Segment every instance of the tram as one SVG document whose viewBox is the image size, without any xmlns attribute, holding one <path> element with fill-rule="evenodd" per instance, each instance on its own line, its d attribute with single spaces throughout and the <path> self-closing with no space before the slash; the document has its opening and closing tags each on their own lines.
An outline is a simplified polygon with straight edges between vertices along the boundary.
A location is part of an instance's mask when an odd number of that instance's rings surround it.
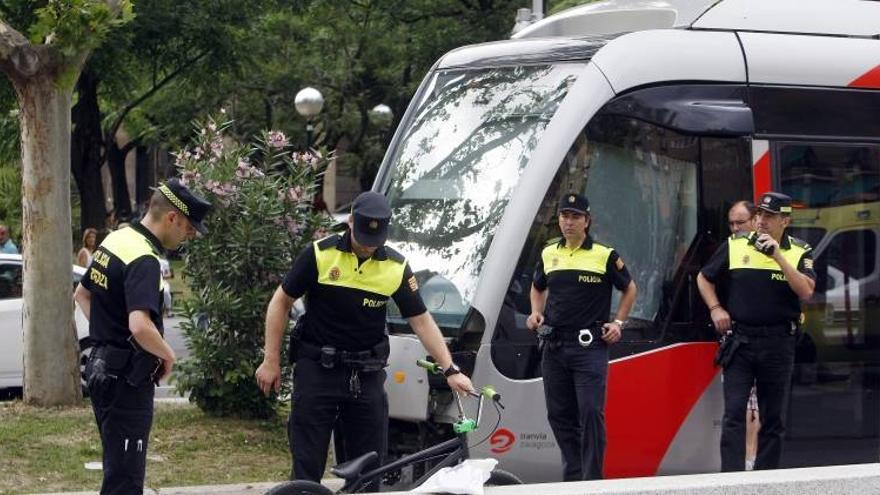
<svg viewBox="0 0 880 495">
<path fill-rule="evenodd" d="M 813 244 L 818 277 L 816 295 L 805 306 L 805 332 L 798 345 L 783 463 L 785 468 L 880 461 L 880 271 L 880 117 L 880 2 L 857 0 L 607 0 L 565 11 L 533 24 L 508 40 L 458 48 L 441 57 L 425 77 L 393 138 L 373 188 L 389 197 L 394 216 L 388 242 L 407 255 L 425 301 L 460 364 L 479 383 L 494 383 L 508 405 L 494 434 L 473 433 L 472 456 L 498 458 L 501 467 L 532 483 L 561 479 L 560 456 L 547 420 L 535 337 L 525 326 L 532 273 L 544 244 L 558 233 L 555 208 L 558 197 L 569 190 L 586 193 L 593 207 L 592 235 L 620 252 L 640 290 L 621 342 L 611 347 L 606 412 L 608 439 L 604 475 L 609 478 L 719 471 L 722 406 L 721 375 L 711 362 L 717 345 L 707 310 L 696 288 L 696 273 L 727 235 L 726 210 L 733 203 L 774 189 L 791 195 L 798 202 L 790 232 Z M 390 303 L 388 323 L 392 352 L 386 385 L 389 401 L 392 454 L 419 449 L 448 434 L 455 409 L 449 392 L 414 366 L 427 353 Z"/>
</svg>

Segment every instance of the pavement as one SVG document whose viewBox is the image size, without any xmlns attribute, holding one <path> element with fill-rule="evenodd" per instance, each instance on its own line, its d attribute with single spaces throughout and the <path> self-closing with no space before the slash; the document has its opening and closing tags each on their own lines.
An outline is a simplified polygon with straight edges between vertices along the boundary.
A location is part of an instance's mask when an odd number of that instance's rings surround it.
<svg viewBox="0 0 880 495">
<path fill-rule="evenodd" d="M 705 495 L 843 495 L 880 493 L 880 463 L 728 473 L 717 473 L 603 480 L 567 483 L 548 483 L 491 487 L 484 488 L 485 495 Z M 162 488 L 145 490 L 144 495 L 261 495 L 279 483 L 252 483 L 246 484 Z M 341 479 L 325 479 L 321 482 L 334 491 L 340 487 Z M 96 492 L 76 492 L 62 495 L 92 495 Z M 386 495 L 403 494 L 408 492 L 386 492 Z"/>
<path fill-rule="evenodd" d="M 262 482 L 258 483 L 251 483 L 180 487 L 154 488 L 145 488 L 144 495 L 262 495 L 272 488 L 278 485 L 281 482 Z M 342 487 L 342 480 L 334 478 L 329 478 L 322 481 L 322 484 L 334 491 Z M 97 495 L 98 491 L 87 491 L 83 492 L 76 492 L 56 493 L 51 495 Z"/>
</svg>

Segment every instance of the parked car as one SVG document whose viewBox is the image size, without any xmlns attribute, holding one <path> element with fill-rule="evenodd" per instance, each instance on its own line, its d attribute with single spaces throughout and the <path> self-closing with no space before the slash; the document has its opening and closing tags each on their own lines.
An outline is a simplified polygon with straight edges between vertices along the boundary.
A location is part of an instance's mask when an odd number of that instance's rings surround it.
<svg viewBox="0 0 880 495">
<path fill-rule="evenodd" d="M 22 256 L 17 254 L 0 254 L 0 389 L 23 387 L 23 369 L 22 292 Z M 81 376 L 92 345 L 89 337 L 88 322 L 83 313 L 77 308 L 75 312 L 76 329 L 80 350 L 80 372 Z M 71 273 L 72 288 L 74 288 L 87 269 L 73 265 Z"/>
</svg>

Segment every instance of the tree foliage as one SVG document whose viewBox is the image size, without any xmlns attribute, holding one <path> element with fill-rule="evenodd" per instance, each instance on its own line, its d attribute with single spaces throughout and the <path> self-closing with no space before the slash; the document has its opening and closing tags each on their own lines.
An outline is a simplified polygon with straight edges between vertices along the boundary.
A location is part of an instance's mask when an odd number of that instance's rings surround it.
<svg viewBox="0 0 880 495">
<path fill-rule="evenodd" d="M 230 123 L 219 125 L 210 120 L 198 132 L 194 144 L 177 155 L 182 180 L 213 203 L 214 208 L 207 222 L 209 233 L 187 245 L 185 275 L 194 295 L 185 305 L 186 320 L 182 327 L 192 354 L 177 369 L 178 390 L 190 393 L 190 400 L 210 414 L 259 417 L 272 416 L 277 400 L 264 397 L 254 382 L 254 373 L 262 358 L 265 306 L 292 262 L 291 256 L 312 240 L 315 232 L 321 233 L 329 218 L 311 211 L 311 195 L 327 161 L 322 156 L 292 152 L 286 137 L 280 132 L 265 133 L 252 145 L 237 144 L 224 136 Z"/>
</svg>

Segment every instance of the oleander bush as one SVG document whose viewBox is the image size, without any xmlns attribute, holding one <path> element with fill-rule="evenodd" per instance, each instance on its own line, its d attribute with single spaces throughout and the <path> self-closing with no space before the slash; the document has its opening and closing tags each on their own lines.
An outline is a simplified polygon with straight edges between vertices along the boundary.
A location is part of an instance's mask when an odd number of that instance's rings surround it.
<svg viewBox="0 0 880 495">
<path fill-rule="evenodd" d="M 210 233 L 185 244 L 184 274 L 192 295 L 185 303 L 182 330 L 192 354 L 176 367 L 175 380 L 179 391 L 189 393 L 190 400 L 206 412 L 213 415 L 264 418 L 274 415 L 277 398 L 264 396 L 257 387 L 254 374 L 262 359 L 265 311 L 269 301 L 298 252 L 315 238 L 325 235 L 330 219 L 327 214 L 313 211 L 312 199 L 328 159 L 317 152 L 303 153 L 292 149 L 286 137 L 280 132 L 264 132 L 250 144 L 237 143 L 223 134 L 230 124 L 211 119 L 197 126 L 193 143 L 176 155 L 180 178 L 185 185 L 211 202 L 214 207 L 205 223 Z M 285 368 L 284 377 L 290 376 Z"/>
</svg>

